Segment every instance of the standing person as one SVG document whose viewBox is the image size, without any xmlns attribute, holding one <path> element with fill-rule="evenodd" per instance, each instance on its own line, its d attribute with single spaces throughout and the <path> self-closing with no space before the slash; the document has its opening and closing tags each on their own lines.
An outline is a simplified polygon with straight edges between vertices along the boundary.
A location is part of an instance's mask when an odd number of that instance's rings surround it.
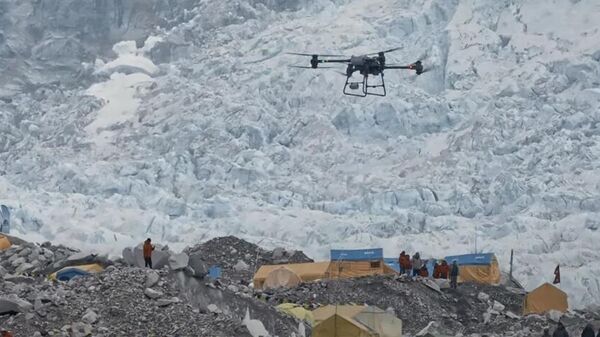
<svg viewBox="0 0 600 337">
<path fill-rule="evenodd" d="M 439 273 L 440 279 L 448 279 L 450 271 L 450 267 L 448 265 L 446 260 L 442 260 L 441 264 L 439 267 Z"/>
<path fill-rule="evenodd" d="M 594 329 L 592 325 L 589 323 L 588 323 L 582 332 L 581 336 L 584 337 L 595 337 Z"/>
<path fill-rule="evenodd" d="M 418 251 L 413 257 L 411 261 L 412 269 L 413 271 L 412 276 L 415 277 L 419 275 L 420 271 L 423 266 L 423 262 L 420 258 L 420 255 Z"/>
<path fill-rule="evenodd" d="M 151 239 L 149 238 L 148 237 L 143 246 L 143 254 L 145 263 L 145 267 L 150 267 L 148 268 L 152 269 L 152 253 L 155 248 L 155 246 L 151 244 Z"/>
<path fill-rule="evenodd" d="M 433 278 L 437 279 L 441 278 L 441 275 L 440 266 L 437 260 L 435 260 L 433 271 Z"/>
<path fill-rule="evenodd" d="M 557 327 L 553 333 L 552 337 L 569 337 L 569 335 L 564 326 L 562 323 L 563 322 L 558 322 Z"/>
<path fill-rule="evenodd" d="M 457 279 L 459 275 L 459 267 L 456 259 L 455 261 L 454 259 L 450 273 L 450 277 L 451 281 L 450 282 L 451 288 L 456 289 L 457 287 Z"/>
<path fill-rule="evenodd" d="M 403 269 L 403 270 L 402 274 L 406 274 L 410 275 L 411 269 L 410 255 L 405 253 L 404 250 L 401 254 L 400 259 L 401 269 Z"/>
</svg>

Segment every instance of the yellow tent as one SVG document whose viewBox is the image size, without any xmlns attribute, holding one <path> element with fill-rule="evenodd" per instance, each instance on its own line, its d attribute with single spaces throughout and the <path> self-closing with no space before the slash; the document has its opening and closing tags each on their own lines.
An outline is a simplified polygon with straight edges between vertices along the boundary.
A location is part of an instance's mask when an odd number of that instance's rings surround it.
<svg viewBox="0 0 600 337">
<path fill-rule="evenodd" d="M 295 287 L 303 281 L 300 276 L 290 269 L 284 266 L 283 266 L 270 272 L 265 279 L 263 284 L 263 288 L 268 289 L 273 289 L 285 287 Z"/>
<path fill-rule="evenodd" d="M 10 241 L 6 236 L 2 235 L 0 235 L 0 250 L 5 250 L 11 247 L 12 245 Z"/>
<path fill-rule="evenodd" d="M 374 261 L 334 261 L 330 262 L 329 271 L 331 278 L 349 278 L 373 275 L 395 274 L 395 271 L 381 260 Z"/>
<path fill-rule="evenodd" d="M 501 274 L 499 264 L 496 256 L 492 253 L 485 253 L 481 254 L 470 254 L 455 256 L 449 256 L 444 259 L 450 263 L 452 263 L 455 259 L 459 265 L 459 275 L 458 282 L 471 282 L 487 284 L 499 284 L 501 280 Z"/>
<path fill-rule="evenodd" d="M 256 289 L 286 287 L 293 287 L 302 282 L 308 282 L 323 279 L 348 278 L 373 275 L 396 274 L 394 270 L 382 261 L 338 261 L 294 264 L 278 265 L 267 265 L 261 266 L 254 276 L 254 286 Z"/>
<path fill-rule="evenodd" d="M 314 317 L 312 312 L 296 304 L 292 303 L 284 303 L 275 307 L 279 310 L 283 312 L 300 320 L 308 322 L 311 326 L 314 325 Z"/>
<path fill-rule="evenodd" d="M 546 283 L 528 293 L 524 300 L 523 309 L 523 315 L 532 314 L 543 314 L 549 311 L 554 310 L 566 312 L 568 308 L 568 297 L 566 293 L 554 286 L 548 283 Z"/>
<path fill-rule="evenodd" d="M 393 315 L 376 307 L 364 306 L 354 306 L 346 305 L 334 306 L 330 305 L 317 309 L 313 312 L 315 323 L 312 332 L 312 337 L 328 337 L 333 336 L 356 337 L 402 337 L 402 321 Z"/>
<path fill-rule="evenodd" d="M 70 266 L 60 269 L 60 270 L 49 275 L 49 279 L 53 280 L 66 281 L 70 280 L 74 277 L 79 276 L 102 272 L 104 269 L 101 265 L 97 264 L 89 264 L 87 265 Z"/>
<path fill-rule="evenodd" d="M 320 279 L 328 278 L 328 274 L 329 262 L 319 262 L 315 263 L 307 263 L 280 265 L 267 265 L 261 266 L 254 276 L 253 282 L 256 289 L 263 289 L 268 279 L 268 286 L 276 284 L 280 287 L 294 287 L 300 282 L 308 282 Z"/>
</svg>

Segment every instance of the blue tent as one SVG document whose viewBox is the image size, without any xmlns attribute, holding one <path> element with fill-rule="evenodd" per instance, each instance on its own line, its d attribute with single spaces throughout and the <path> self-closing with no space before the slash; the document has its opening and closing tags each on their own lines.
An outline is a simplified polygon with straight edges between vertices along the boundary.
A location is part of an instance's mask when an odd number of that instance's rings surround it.
<svg viewBox="0 0 600 337">
<path fill-rule="evenodd" d="M 61 270 L 56 273 L 56 279 L 60 281 L 65 281 L 63 282 L 69 281 L 74 278 L 77 277 L 90 275 L 90 273 L 84 270 L 77 268 L 66 268 L 62 270 Z"/>
<path fill-rule="evenodd" d="M 480 254 L 469 254 L 453 256 L 448 256 L 444 259 L 450 264 L 456 259 L 459 265 L 491 265 L 494 259 L 494 253 L 482 253 Z"/>
<path fill-rule="evenodd" d="M 376 248 L 374 249 L 345 250 L 330 250 L 330 261 L 362 261 L 383 260 L 383 248 Z"/>
</svg>

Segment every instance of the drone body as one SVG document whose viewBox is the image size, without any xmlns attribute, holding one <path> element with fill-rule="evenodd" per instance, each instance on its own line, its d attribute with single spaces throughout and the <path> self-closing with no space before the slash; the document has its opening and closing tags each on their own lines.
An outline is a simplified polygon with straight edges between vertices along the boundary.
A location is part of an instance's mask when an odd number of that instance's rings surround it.
<svg viewBox="0 0 600 337">
<path fill-rule="evenodd" d="M 391 52 L 400 49 L 398 48 L 388 50 L 380 52 L 341 59 L 342 55 L 325 55 L 297 53 L 289 53 L 293 55 L 311 56 L 310 66 L 291 66 L 298 68 L 317 69 L 330 67 L 319 67 L 319 64 L 328 63 L 339 63 L 347 65 L 346 71 L 343 75 L 346 77 L 346 81 L 343 92 L 344 94 L 352 96 L 365 97 L 369 95 L 380 96 L 386 96 L 386 91 L 384 77 L 384 71 L 387 69 L 403 69 L 414 70 L 418 76 L 424 72 L 423 65 L 420 61 L 407 65 L 386 65 L 385 53 Z M 371 84 L 369 81 L 369 76 L 380 77 L 381 81 L 377 84 Z M 352 81 L 351 78 L 356 71 L 363 77 L 362 81 Z M 352 92 L 358 90 L 358 93 Z"/>
</svg>

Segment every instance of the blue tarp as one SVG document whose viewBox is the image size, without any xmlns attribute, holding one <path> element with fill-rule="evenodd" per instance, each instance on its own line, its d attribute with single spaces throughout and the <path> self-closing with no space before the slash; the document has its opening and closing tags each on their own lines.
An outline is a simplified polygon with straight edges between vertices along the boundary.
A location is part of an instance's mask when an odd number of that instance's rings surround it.
<svg viewBox="0 0 600 337">
<path fill-rule="evenodd" d="M 56 273 L 56 276 L 57 280 L 67 282 L 65 281 L 69 281 L 75 277 L 90 275 L 90 273 L 86 271 L 76 268 L 68 268 L 60 271 Z"/>
<path fill-rule="evenodd" d="M 469 254 L 453 256 L 448 256 L 444 259 L 450 264 L 455 260 L 457 260 L 459 265 L 490 265 L 492 262 L 495 253 L 483 253 L 481 254 Z"/>
<path fill-rule="evenodd" d="M 400 267 L 399 262 L 397 258 L 384 258 L 384 263 L 393 269 L 397 272 L 400 272 Z"/>
<path fill-rule="evenodd" d="M 346 250 L 330 250 L 330 261 L 360 261 L 379 260 L 383 259 L 383 248 L 376 248 L 374 249 Z"/>
<path fill-rule="evenodd" d="M 213 266 L 209 268 L 209 271 L 208 275 L 211 279 L 215 280 L 221 277 L 221 268 L 218 266 Z"/>
</svg>

